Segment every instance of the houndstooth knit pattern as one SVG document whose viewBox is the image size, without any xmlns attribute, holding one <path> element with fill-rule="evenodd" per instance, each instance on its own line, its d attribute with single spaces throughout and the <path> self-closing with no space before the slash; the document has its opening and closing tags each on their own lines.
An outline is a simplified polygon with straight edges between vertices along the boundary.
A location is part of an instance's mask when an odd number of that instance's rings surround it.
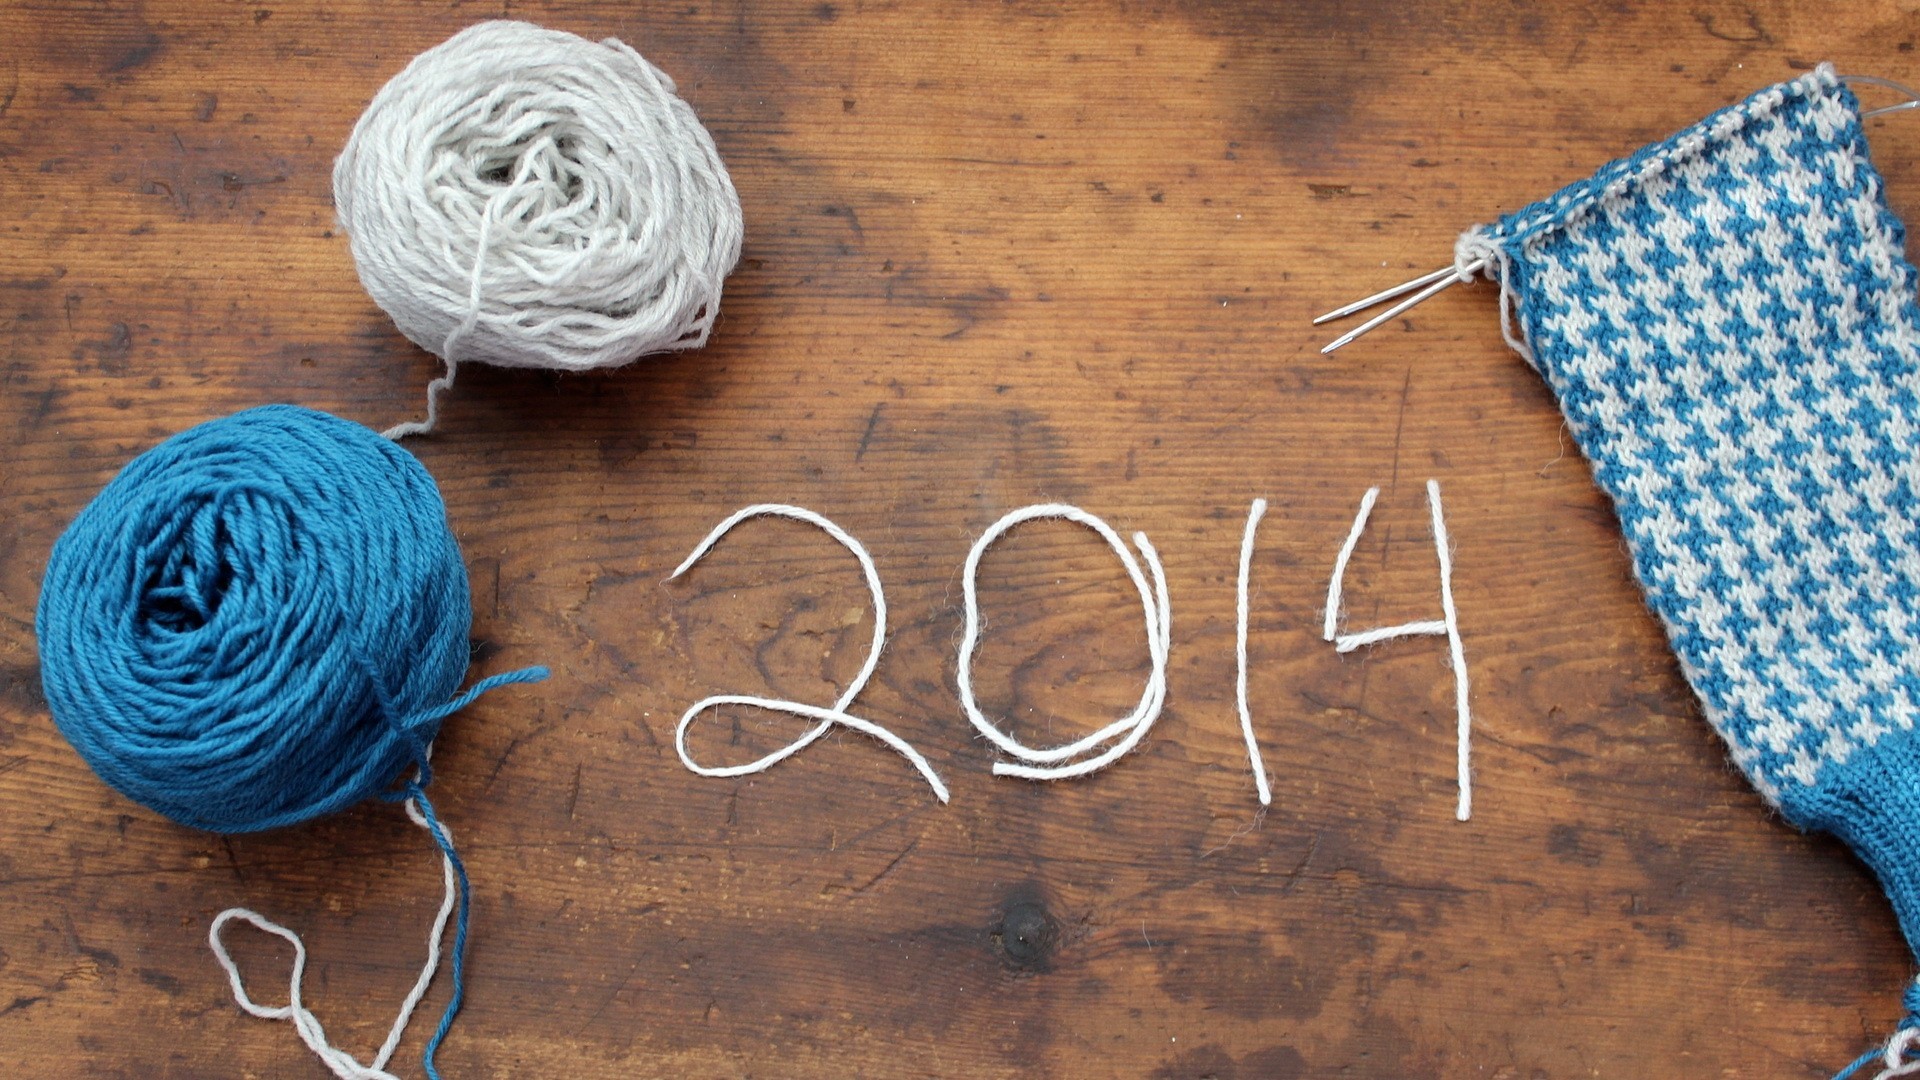
<svg viewBox="0 0 1920 1080">
<path fill-rule="evenodd" d="M 1460 238 L 1457 267 L 1481 259 L 1517 303 L 1523 349 L 1552 387 L 1601 487 L 1613 498 L 1640 580 L 1714 726 L 1751 782 L 1794 824 L 1831 831 L 1851 842 L 1887 884 L 1910 941 L 1920 946 L 1920 710 L 1920 475 L 1915 434 L 1920 422 L 1920 322 L 1901 224 L 1884 203 L 1853 96 L 1828 66 L 1767 89 L 1536 204 Z"/>
</svg>

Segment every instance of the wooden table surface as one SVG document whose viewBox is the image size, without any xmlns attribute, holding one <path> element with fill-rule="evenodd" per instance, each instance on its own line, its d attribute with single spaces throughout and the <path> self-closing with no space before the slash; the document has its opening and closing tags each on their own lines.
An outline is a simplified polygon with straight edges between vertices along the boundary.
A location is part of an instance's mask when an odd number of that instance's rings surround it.
<svg viewBox="0 0 1920 1080">
<path fill-rule="evenodd" d="M 1916 78 L 1912 4 L 1306 3 L 685 3 L 511 6 L 511 15 L 630 43 L 671 74 L 712 131 L 744 202 L 748 241 L 708 349 L 587 377 L 467 368 L 438 433 L 406 443 L 439 480 L 473 574 L 477 675 L 545 662 L 554 679 L 489 696 L 448 724 L 435 792 L 475 880 L 468 1005 L 440 1058 L 447 1077 L 1825 1077 L 1892 1028 L 1913 962 L 1875 882 L 1840 844 L 1786 828 L 1726 761 L 1633 583 L 1618 527 L 1539 380 L 1502 345 L 1490 287 L 1460 288 L 1330 359 L 1312 314 L 1447 261 L 1454 236 L 1750 92 L 1831 58 L 1843 71 Z M 0 949 L 0 1072 L 17 1077 L 324 1077 L 289 1026 L 242 1015 L 203 941 L 212 913 L 245 904 L 299 929 L 313 953 L 306 990 L 335 1041 L 363 1056 L 378 1043 L 419 960 L 439 878 L 425 838 L 385 803 L 266 835 L 223 837 L 179 827 L 109 791 L 56 734 L 40 691 L 32 617 L 50 544 L 128 458 L 187 425 L 263 402 L 298 402 L 378 427 L 417 415 L 433 367 L 361 292 L 330 204 L 330 163 L 367 98 L 413 54 L 507 5 L 13 2 L 0 9 L 0 427 Z M 1152 536 L 1171 577 L 1173 638 L 1167 711 L 1139 750 L 1096 777 L 1047 785 L 997 777 L 955 694 L 962 563 L 975 536 L 1010 508 L 1060 499 Z M 1105 545 L 1072 524 L 1020 528 L 985 560 L 981 699 L 1032 740 L 1088 730 L 1129 709 L 1148 667 L 1138 602 Z M 683 582 L 663 578 L 720 517 L 756 501 L 796 502 L 833 518 L 872 548 L 894 613 L 890 647 L 856 709 L 919 746 L 954 789 L 943 807 L 898 756 L 849 732 L 746 780 L 695 777 L 671 746 L 680 710 L 708 692 L 771 693 L 825 705 L 858 668 L 872 624 L 855 564 L 821 534 L 789 521 L 746 525 Z M 1438 614 L 1424 480 L 1444 486 L 1476 720 L 1476 814 L 1454 821 L 1452 681 L 1434 638 L 1341 657 L 1317 637 L 1329 567 L 1365 487 L 1383 493 L 1350 575 L 1355 626 Z M 1234 584 L 1240 532 L 1254 496 L 1273 502 L 1253 562 L 1251 698 L 1275 800 L 1259 814 L 1233 705 Z M 1869 126 L 1897 210 L 1920 211 L 1920 119 L 1894 115 Z M 743 713 L 695 728 L 697 754 L 743 762 L 800 730 L 784 718 Z M 288 951 L 235 934 L 256 995 L 283 1001 Z M 419 1022 L 395 1067 L 418 1076 Z"/>
</svg>

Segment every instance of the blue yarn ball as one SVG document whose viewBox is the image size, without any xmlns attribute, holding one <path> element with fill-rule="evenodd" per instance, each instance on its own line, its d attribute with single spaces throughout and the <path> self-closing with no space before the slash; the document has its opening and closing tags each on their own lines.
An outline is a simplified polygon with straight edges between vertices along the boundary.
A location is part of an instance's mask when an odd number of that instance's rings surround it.
<svg viewBox="0 0 1920 1080">
<path fill-rule="evenodd" d="M 467 576 L 436 485 L 417 460 L 363 426 L 305 408 L 268 405 L 195 426 L 135 458 L 79 515 L 53 548 L 36 615 L 45 695 L 59 729 L 98 774 L 118 791 L 182 824 L 220 832 L 259 831 L 324 815 L 390 790 L 406 768 L 425 765 L 425 753 L 446 714 L 473 697 L 450 702 L 468 667 L 471 614 Z"/>
</svg>

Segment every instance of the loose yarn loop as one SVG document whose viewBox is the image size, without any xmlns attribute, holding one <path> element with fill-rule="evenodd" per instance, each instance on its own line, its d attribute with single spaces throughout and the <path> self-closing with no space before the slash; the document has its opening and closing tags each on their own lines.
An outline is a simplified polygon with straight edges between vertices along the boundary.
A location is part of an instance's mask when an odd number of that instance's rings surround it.
<svg viewBox="0 0 1920 1080">
<path fill-rule="evenodd" d="M 495 686 L 545 678 L 542 667 L 495 675 L 454 696 L 467 667 L 470 608 L 467 577 L 436 486 L 420 463 L 366 428 L 310 409 L 269 405 L 198 425 L 138 456 L 84 509 L 53 547 L 36 616 L 44 690 L 56 725 L 95 771 L 118 791 L 184 825 L 230 834 L 295 824 L 373 797 L 405 800 L 441 849 L 461 894 L 452 997 L 425 1055 L 426 1070 L 460 1003 L 460 959 L 467 920 L 465 875 L 423 792 L 430 779 L 429 748 L 444 719 Z M 318 1023 L 298 1003 L 301 948 L 296 955 L 295 997 L 280 1011 L 335 1071 L 353 1059 L 326 1051 Z M 215 956 L 225 957 L 218 931 L 236 917 L 277 933 L 263 918 L 238 910 L 215 920 Z M 390 786 L 411 765 L 417 779 L 396 792 Z M 251 1012 L 260 1013 L 236 983 L 237 998 Z"/>
<path fill-rule="evenodd" d="M 666 75 L 617 38 L 596 42 L 520 21 L 479 23 L 418 56 L 375 95 L 334 165 L 334 200 L 364 288 L 410 340 L 447 361 L 447 373 L 429 388 L 426 420 L 389 429 L 392 438 L 433 429 L 439 393 L 453 384 L 457 364 L 469 361 L 576 371 L 624 364 L 646 354 L 703 346 L 719 309 L 723 280 L 738 260 L 743 230 L 739 199 L 709 134 Z"/>
<path fill-rule="evenodd" d="M 224 910 L 212 921 L 208 936 L 209 946 L 228 977 L 235 1000 L 246 1012 L 261 1018 L 291 1020 L 303 1041 L 340 1080 L 399 1080 L 385 1068 L 399 1044 L 413 1014 L 439 969 L 444 931 L 466 886 L 464 877 L 450 849 L 450 837 L 443 828 L 436 834 L 422 808 L 426 804 L 423 795 L 405 802 L 408 817 L 438 839 L 447 838 L 449 848 L 442 852 L 444 895 L 428 936 L 428 956 L 416 981 L 402 1003 L 386 1039 L 370 1063 L 364 1065 L 347 1052 L 331 1045 L 317 1016 L 302 1003 L 302 985 L 307 954 L 300 935 L 250 909 L 239 907 Z M 263 1006 L 254 1002 L 245 989 L 243 979 L 222 938 L 225 927 L 237 919 L 285 940 L 295 949 L 289 983 L 289 1000 L 286 1006 Z M 444 1035 L 444 1026 L 435 1036 L 436 1044 Z"/>
<path fill-rule="evenodd" d="M 909 761 L 927 781 L 941 803 L 949 803 L 950 791 L 923 755 L 884 726 L 846 712 L 875 672 L 886 640 L 887 609 L 878 570 L 864 546 L 832 521 L 803 507 L 781 504 L 754 504 L 735 512 L 716 526 L 666 579 L 675 580 L 694 566 L 724 536 L 741 522 L 760 516 L 782 516 L 816 526 L 848 550 L 860 564 L 874 609 L 874 626 L 869 652 L 861 669 L 829 709 L 787 700 L 751 695 L 711 695 L 691 705 L 681 717 L 675 729 L 675 747 L 682 762 L 691 772 L 708 777 L 735 777 L 763 771 L 805 749 L 837 724 L 876 738 Z M 701 712 L 725 706 L 745 706 L 786 713 L 819 722 L 794 741 L 754 761 L 741 765 L 712 767 L 702 765 L 693 758 L 685 740 L 688 729 Z"/>
<path fill-rule="evenodd" d="M 1456 712 L 1456 772 L 1458 791 L 1456 818 L 1462 822 L 1471 818 L 1471 718 L 1468 675 L 1452 586 L 1452 554 L 1437 481 L 1429 479 L 1426 486 L 1438 563 L 1443 616 L 1442 620 L 1422 620 L 1349 634 L 1339 634 L 1344 574 L 1378 498 L 1379 488 L 1371 488 L 1364 494 L 1352 526 L 1336 558 L 1330 581 L 1323 623 L 1323 637 L 1343 653 L 1397 638 L 1427 635 L 1447 637 L 1449 648 L 1449 663 L 1454 676 Z"/>
<path fill-rule="evenodd" d="M 1143 532 L 1132 535 L 1152 575 L 1151 588 L 1138 560 L 1116 532 L 1100 518 L 1072 505 L 1038 504 L 1011 511 L 988 528 L 974 544 L 965 563 L 963 581 L 965 628 L 959 654 L 956 678 L 961 705 L 976 730 L 1008 754 L 1039 765 L 995 762 L 993 774 L 1039 780 L 1065 779 L 1095 773 L 1131 751 L 1145 736 L 1164 706 L 1170 645 L 1170 602 L 1161 559 Z M 1141 598 L 1152 665 L 1140 701 L 1133 711 L 1096 731 L 1066 744 L 1049 748 L 1032 748 L 1000 728 L 980 710 L 972 684 L 972 663 L 982 632 L 977 582 L 979 564 L 986 550 L 1009 530 L 1022 523 L 1042 519 L 1063 519 L 1086 526 L 1102 537 L 1116 553 Z M 1051 764 L 1071 759 L 1117 736 L 1119 740 L 1099 754 L 1065 765 Z"/>
<path fill-rule="evenodd" d="M 1513 272 L 1511 255 L 1506 247 L 1487 235 L 1483 228 L 1477 226 L 1466 231 L 1456 240 L 1454 265 L 1457 278 L 1464 283 L 1470 283 L 1477 272 L 1498 283 L 1499 289 L 1499 318 L 1503 339 L 1508 346 L 1531 366 L 1538 367 L 1533 352 L 1520 333 L 1515 333 L 1517 298 L 1512 278 Z"/>
</svg>

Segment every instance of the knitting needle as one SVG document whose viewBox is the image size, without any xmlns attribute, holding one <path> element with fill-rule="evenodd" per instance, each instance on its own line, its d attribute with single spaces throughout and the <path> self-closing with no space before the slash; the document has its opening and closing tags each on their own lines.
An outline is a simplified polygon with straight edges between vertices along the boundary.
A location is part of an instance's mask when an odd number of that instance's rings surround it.
<svg viewBox="0 0 1920 1080">
<path fill-rule="evenodd" d="M 1851 88 L 1856 83 L 1871 85 L 1891 90 L 1908 98 L 1909 100 L 1891 105 L 1864 111 L 1860 114 L 1862 120 L 1889 113 L 1920 107 L 1920 94 L 1904 84 L 1883 77 L 1857 74 L 1840 76 L 1841 80 Z"/>
<path fill-rule="evenodd" d="M 1390 290 L 1381 295 L 1388 298 L 1399 295 L 1412 288 L 1419 288 L 1418 292 L 1331 342 L 1320 350 L 1322 354 L 1329 354 L 1385 323 L 1395 318 L 1461 280 L 1461 271 L 1470 276 L 1484 267 L 1484 260 L 1476 260 L 1463 268 L 1447 267 Z M 1349 305 L 1343 312 L 1348 313 L 1364 309 L 1364 305 Z M 1338 317 L 1338 313 L 1329 313 L 1329 318 Z M 1380 302 L 1376 299 L 1369 298 L 1370 302 Z"/>
<path fill-rule="evenodd" d="M 1345 317 L 1431 283 L 1454 271 L 1450 265 L 1421 276 L 1323 314 L 1313 320 L 1314 326 Z"/>
<path fill-rule="evenodd" d="M 1312 324 L 1319 325 L 1346 317 L 1411 292 L 1411 296 L 1329 343 L 1320 350 L 1323 355 L 1331 353 L 1434 296 L 1464 277 L 1470 277 L 1484 268 L 1485 260 L 1481 258 L 1461 268 L 1444 267 L 1325 313 L 1314 319 Z M 1881 87 L 1906 96 L 1910 100 L 1861 112 L 1862 119 L 1920 107 L 1920 93 L 1905 85 L 1883 77 L 1863 75 L 1842 75 L 1841 80 L 1850 86 L 1856 83 Z"/>
</svg>

